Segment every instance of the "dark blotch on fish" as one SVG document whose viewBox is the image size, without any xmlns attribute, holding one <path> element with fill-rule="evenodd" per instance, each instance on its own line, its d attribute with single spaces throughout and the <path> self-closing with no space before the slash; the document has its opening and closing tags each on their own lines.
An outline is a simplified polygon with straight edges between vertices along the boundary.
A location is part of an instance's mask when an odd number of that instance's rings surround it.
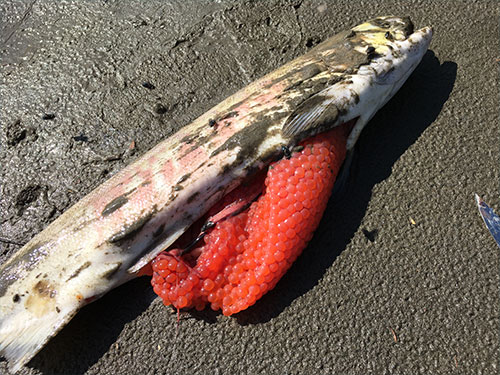
<svg viewBox="0 0 500 375">
<path fill-rule="evenodd" d="M 199 147 L 206 144 L 206 143 L 210 141 L 211 138 L 217 135 L 217 131 L 214 129 L 209 135 L 203 136 L 198 133 L 187 135 L 186 136 L 182 138 L 180 142 L 183 143 L 191 145 L 193 146 L 184 153 L 185 154 L 179 155 L 180 160 L 181 159 L 189 154 L 195 150 Z"/>
<path fill-rule="evenodd" d="M 313 64 L 309 64 L 300 69 L 301 79 L 305 80 L 309 79 L 317 75 L 326 70 L 326 67 L 316 63 Z"/>
<path fill-rule="evenodd" d="M 212 152 L 211 157 L 215 157 L 219 152 L 228 151 L 238 147 L 240 148 L 235 161 L 230 165 L 226 165 L 221 172 L 224 174 L 232 169 L 234 165 L 240 165 L 244 162 L 258 158 L 263 161 L 277 156 L 281 150 L 274 150 L 273 155 L 258 155 L 259 146 L 268 138 L 268 128 L 288 115 L 282 112 L 278 112 L 276 108 L 271 108 L 268 112 L 264 111 L 256 116 L 253 123 L 234 134 L 222 145 Z"/>
<path fill-rule="evenodd" d="M 348 35 L 351 35 L 351 30 L 340 33 L 315 47 L 311 52 L 317 53 L 321 56 L 323 51 L 328 53 L 324 56 L 320 57 L 323 62 L 330 68 L 342 66 L 347 66 L 354 67 L 355 71 L 360 66 L 367 63 L 365 54 L 357 51 L 352 47 L 355 45 L 362 45 L 363 42 L 361 37 L 356 34 L 350 37 L 346 40 Z"/>
<path fill-rule="evenodd" d="M 215 121 L 217 122 L 238 116 L 238 112 L 233 110 L 233 111 L 228 112 L 224 115 L 222 116 L 217 120 Z"/>
<path fill-rule="evenodd" d="M 180 143 L 190 144 L 191 143 L 198 137 L 198 134 L 189 134 L 185 136 L 180 140 Z"/>
<path fill-rule="evenodd" d="M 197 192 L 193 193 L 187 200 L 187 203 L 191 203 L 199 194 L 199 192 Z"/>
<path fill-rule="evenodd" d="M 188 173 L 184 175 L 178 180 L 178 182 L 176 183 L 180 184 L 186 181 L 191 175 L 191 173 Z"/>
<path fill-rule="evenodd" d="M 133 236 L 137 232 L 150 220 L 153 215 L 153 212 L 151 212 L 145 216 L 140 218 L 130 225 L 127 226 L 117 233 L 110 237 L 109 242 L 114 243 L 125 240 Z"/>
<path fill-rule="evenodd" d="M 102 212 L 102 216 L 107 216 L 114 212 L 124 205 L 128 202 L 128 198 L 123 195 L 121 195 L 114 199 L 109 203 L 106 205 Z"/>
<path fill-rule="evenodd" d="M 19 294 L 15 294 L 13 297 L 13 301 L 14 303 L 18 303 L 20 301 L 20 297 Z"/>
<path fill-rule="evenodd" d="M 165 227 L 165 224 L 160 225 L 158 228 L 157 228 L 153 234 L 153 237 L 157 237 L 161 235 L 162 234 Z"/>
<path fill-rule="evenodd" d="M 369 60 L 371 60 L 380 57 L 381 55 L 375 51 L 374 47 L 373 50 L 369 48 L 367 51 L 367 56 Z"/>
<path fill-rule="evenodd" d="M 364 45 L 363 32 L 358 33 L 351 30 L 340 33 L 333 37 L 321 43 L 308 52 L 307 56 L 311 56 L 321 62 L 310 63 L 304 66 L 298 66 L 284 75 L 269 83 L 268 88 L 285 79 L 289 80 L 291 86 L 284 90 L 296 89 L 300 89 L 304 82 L 327 69 L 331 71 L 341 73 L 345 76 L 348 72 L 344 67 L 351 67 L 350 72 L 354 75 L 360 66 L 368 64 L 377 55 L 371 55 L 355 50 L 353 46 Z M 332 85 L 337 82 L 330 80 L 323 87 Z M 405 29 L 408 25 L 402 25 Z M 339 77 L 342 81 L 345 77 Z M 319 85 L 317 89 L 321 89 Z"/>
<path fill-rule="evenodd" d="M 80 272 L 87 268 L 91 265 L 91 262 L 87 261 L 74 272 L 66 281 L 68 281 L 76 277 L 80 274 Z"/>
<path fill-rule="evenodd" d="M 344 107 L 343 107 L 338 111 L 340 112 L 338 112 L 340 116 L 345 116 L 348 112 L 346 108 Z"/>
<path fill-rule="evenodd" d="M 311 79 L 317 75 L 327 70 L 327 66 L 323 64 L 317 62 L 315 63 L 308 64 L 300 68 L 295 69 L 286 74 L 282 79 L 288 79 L 292 83 L 288 87 L 284 89 L 285 92 L 289 90 L 299 88 L 308 88 L 311 84 Z M 280 79 L 272 82 L 270 86 L 282 80 Z M 324 86 L 319 89 L 325 88 Z"/>
<path fill-rule="evenodd" d="M 210 127 L 214 127 L 215 126 L 217 122 L 213 119 L 209 119 L 208 124 Z"/>
<path fill-rule="evenodd" d="M 344 78 L 344 76 L 342 75 L 334 75 L 334 76 L 328 79 L 327 86 L 331 86 L 343 80 Z"/>
</svg>

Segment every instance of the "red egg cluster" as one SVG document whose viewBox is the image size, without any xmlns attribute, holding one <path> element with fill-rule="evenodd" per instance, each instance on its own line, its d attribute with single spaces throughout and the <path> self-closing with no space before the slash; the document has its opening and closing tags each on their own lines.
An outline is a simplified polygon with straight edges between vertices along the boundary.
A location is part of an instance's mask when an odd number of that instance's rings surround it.
<svg viewBox="0 0 500 375">
<path fill-rule="evenodd" d="M 224 315 L 234 314 L 252 305 L 264 294 L 272 289 L 306 246 L 318 225 L 330 195 L 336 175 L 345 157 L 346 130 L 341 127 L 307 140 L 300 152 L 293 153 L 292 158 L 281 160 L 271 165 L 265 179 L 263 193 L 247 210 L 219 221 L 211 231 L 205 236 L 196 252 L 200 254 L 194 261 L 185 256 L 179 256 L 178 249 L 161 253 L 152 263 L 153 273 L 152 284 L 156 293 L 161 297 L 166 305 L 172 304 L 176 308 L 194 307 L 202 310 L 208 302 L 213 310 L 222 309 Z M 231 193 L 231 200 L 235 200 L 250 189 L 246 187 Z M 224 205 L 229 203 L 226 197 Z"/>
</svg>

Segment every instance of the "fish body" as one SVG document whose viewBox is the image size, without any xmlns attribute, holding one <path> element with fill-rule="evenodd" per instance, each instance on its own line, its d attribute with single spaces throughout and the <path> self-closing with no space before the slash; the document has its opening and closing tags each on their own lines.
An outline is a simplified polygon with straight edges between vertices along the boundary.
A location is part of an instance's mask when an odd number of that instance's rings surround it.
<svg viewBox="0 0 500 375">
<path fill-rule="evenodd" d="M 398 90 L 425 54 L 432 36 L 432 29 L 428 27 L 415 31 L 409 18 L 380 17 L 333 36 L 310 51 L 234 94 L 158 145 L 82 199 L 31 240 L 0 267 L 0 354 L 8 360 L 10 370 L 15 372 L 26 363 L 85 305 L 117 286 L 137 276 L 138 270 L 169 246 L 218 201 L 246 178 L 282 156 L 284 150 L 291 148 L 306 138 L 354 119 L 356 123 L 347 141 L 347 148 L 352 149 L 362 129 L 372 117 Z"/>
</svg>

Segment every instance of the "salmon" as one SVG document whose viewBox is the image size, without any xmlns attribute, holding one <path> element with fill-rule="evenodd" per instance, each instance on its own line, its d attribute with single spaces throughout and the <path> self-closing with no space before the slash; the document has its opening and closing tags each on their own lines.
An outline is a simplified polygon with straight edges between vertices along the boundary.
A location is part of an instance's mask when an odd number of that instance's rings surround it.
<svg viewBox="0 0 500 375">
<path fill-rule="evenodd" d="M 10 371 L 16 372 L 25 364 L 85 305 L 97 299 L 110 290 L 136 277 L 139 270 L 163 250 L 167 248 L 218 201 L 248 178 L 264 168 L 305 139 L 353 120 L 355 124 L 347 140 L 347 151 L 352 149 L 361 131 L 372 117 L 398 90 L 421 60 L 432 38 L 432 28 L 426 27 L 415 31 L 409 18 L 379 17 L 333 36 L 301 56 L 237 92 L 158 145 L 97 188 L 73 206 L 27 243 L 0 267 L 0 354 L 8 360 Z"/>
</svg>

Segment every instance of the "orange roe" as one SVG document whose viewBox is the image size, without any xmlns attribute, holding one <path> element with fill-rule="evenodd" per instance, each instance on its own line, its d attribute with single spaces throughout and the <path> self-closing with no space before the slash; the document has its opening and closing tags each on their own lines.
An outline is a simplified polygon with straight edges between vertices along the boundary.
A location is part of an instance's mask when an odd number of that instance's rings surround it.
<svg viewBox="0 0 500 375">
<path fill-rule="evenodd" d="M 336 176 L 345 157 L 345 145 L 349 129 L 338 127 L 331 131 L 316 136 L 304 142 L 302 151 L 293 153 L 290 159 L 283 159 L 271 165 L 265 179 L 263 194 L 244 211 L 216 223 L 215 227 L 204 237 L 198 250 L 200 254 L 193 266 L 189 265 L 186 256 L 179 256 L 179 250 L 164 251 L 152 262 L 153 276 L 151 282 L 155 291 L 162 299 L 165 305 L 172 305 L 176 308 L 195 308 L 201 311 L 208 303 L 213 310 L 222 309 L 223 315 L 230 315 L 243 310 L 254 304 L 260 297 L 272 289 L 310 241 L 326 207 Z M 231 193 L 229 199 L 225 197 L 222 208 L 249 190 L 247 186 Z"/>
</svg>

